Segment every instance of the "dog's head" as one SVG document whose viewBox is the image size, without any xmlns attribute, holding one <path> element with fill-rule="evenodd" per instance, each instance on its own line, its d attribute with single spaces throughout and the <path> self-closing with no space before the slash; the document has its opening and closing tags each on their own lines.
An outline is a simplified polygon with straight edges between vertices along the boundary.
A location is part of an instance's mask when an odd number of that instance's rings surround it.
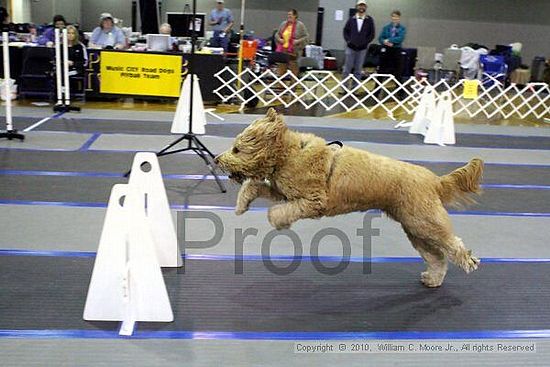
<svg viewBox="0 0 550 367">
<path fill-rule="evenodd" d="M 240 183 L 247 179 L 264 179 L 270 176 L 286 155 L 285 142 L 285 134 L 288 130 L 281 115 L 278 115 L 274 109 L 270 108 L 265 117 L 255 121 L 236 137 L 231 149 L 219 155 L 215 161 L 222 170 L 229 173 L 229 177 Z"/>
</svg>

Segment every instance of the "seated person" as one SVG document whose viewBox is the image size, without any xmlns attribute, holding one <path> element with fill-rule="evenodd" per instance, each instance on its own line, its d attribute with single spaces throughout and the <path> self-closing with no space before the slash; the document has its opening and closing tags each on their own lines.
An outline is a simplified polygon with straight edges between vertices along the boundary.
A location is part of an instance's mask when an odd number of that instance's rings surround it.
<svg viewBox="0 0 550 367">
<path fill-rule="evenodd" d="M 61 15 L 54 15 L 52 25 L 47 28 L 38 39 L 38 45 L 45 45 L 50 47 L 54 44 L 55 36 L 55 29 L 63 29 L 66 25 L 65 18 Z"/>
<path fill-rule="evenodd" d="M 163 23 L 160 27 L 159 30 L 159 34 L 167 35 L 171 35 L 172 31 L 171 25 L 167 23 Z M 178 41 L 176 37 L 170 37 L 170 43 L 172 46 L 173 49 L 175 44 L 176 48 L 177 48 Z"/>
<path fill-rule="evenodd" d="M 92 34 L 89 47 L 94 48 L 108 48 L 121 49 L 125 48 L 126 40 L 125 42 L 125 37 L 121 29 L 114 25 L 114 19 L 110 13 L 103 13 L 100 17 L 100 22 L 99 26 L 95 28 Z"/>
<path fill-rule="evenodd" d="M 79 40 L 79 33 L 75 26 L 69 25 L 67 28 L 68 54 L 69 71 L 71 75 L 84 74 L 84 70 L 87 65 L 88 61 L 88 56 L 87 51 L 85 47 Z"/>
<path fill-rule="evenodd" d="M 29 23 L 28 26 L 28 36 L 25 36 L 23 40 L 28 43 L 32 43 L 34 44 L 38 43 L 38 40 L 39 38 L 37 34 L 37 28 L 35 24 L 31 23 Z"/>
</svg>

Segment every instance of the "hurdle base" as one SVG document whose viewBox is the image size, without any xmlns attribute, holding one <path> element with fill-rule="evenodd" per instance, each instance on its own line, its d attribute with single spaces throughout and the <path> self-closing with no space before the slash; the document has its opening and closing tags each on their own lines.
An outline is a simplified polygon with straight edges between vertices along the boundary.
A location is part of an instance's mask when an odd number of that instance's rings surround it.
<svg viewBox="0 0 550 367">
<path fill-rule="evenodd" d="M 56 112 L 64 112 L 64 113 L 73 111 L 76 112 L 80 112 L 81 110 L 81 108 L 76 106 L 68 105 L 60 104 L 62 105 L 56 105 L 53 107 L 53 111 Z"/>
<path fill-rule="evenodd" d="M 0 133 L 0 139 L 2 138 L 6 138 L 9 140 L 15 140 L 13 139 L 24 141 L 25 137 L 23 134 L 17 132 L 17 130 L 7 130 L 9 131 L 1 132 Z"/>
</svg>

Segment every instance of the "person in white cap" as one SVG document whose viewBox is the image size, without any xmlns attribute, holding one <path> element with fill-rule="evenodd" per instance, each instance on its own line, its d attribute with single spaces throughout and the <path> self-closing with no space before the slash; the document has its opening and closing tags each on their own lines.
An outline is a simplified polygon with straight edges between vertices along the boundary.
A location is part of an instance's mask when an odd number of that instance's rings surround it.
<svg viewBox="0 0 550 367">
<path fill-rule="evenodd" d="M 346 78 L 353 71 L 356 78 L 361 81 L 363 66 L 369 44 L 374 38 L 375 34 L 375 30 L 373 18 L 366 14 L 367 7 L 366 0 L 358 0 L 356 6 L 356 15 L 348 19 L 343 31 L 344 38 L 346 42 L 345 59 L 345 63 L 343 71 L 343 78 Z"/>
<path fill-rule="evenodd" d="M 211 10 L 209 21 L 209 25 L 211 25 L 214 32 L 213 37 L 211 41 L 211 46 L 216 47 L 222 47 L 226 53 L 229 45 L 229 33 L 234 24 L 234 19 L 232 13 L 229 9 L 224 8 L 224 0 L 217 0 L 215 9 Z"/>
<path fill-rule="evenodd" d="M 122 30 L 114 25 L 114 20 L 113 16 L 109 13 L 102 13 L 100 17 L 100 22 L 99 26 L 95 28 L 93 32 L 90 40 L 91 44 L 90 47 L 95 48 L 108 48 L 121 49 L 125 48 L 126 41 Z"/>
</svg>

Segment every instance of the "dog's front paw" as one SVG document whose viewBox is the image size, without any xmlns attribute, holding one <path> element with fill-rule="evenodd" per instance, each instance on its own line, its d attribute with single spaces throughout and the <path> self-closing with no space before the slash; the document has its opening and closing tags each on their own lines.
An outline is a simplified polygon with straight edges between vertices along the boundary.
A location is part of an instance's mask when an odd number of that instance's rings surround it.
<svg viewBox="0 0 550 367">
<path fill-rule="evenodd" d="M 286 229 L 290 228 L 291 224 L 288 220 L 285 210 L 280 206 L 272 206 L 268 211 L 268 220 L 272 226 L 278 230 Z"/>
<path fill-rule="evenodd" d="M 248 211 L 249 208 L 248 205 L 237 205 L 237 206 L 235 210 L 235 214 L 237 215 L 241 215 Z"/>
</svg>

